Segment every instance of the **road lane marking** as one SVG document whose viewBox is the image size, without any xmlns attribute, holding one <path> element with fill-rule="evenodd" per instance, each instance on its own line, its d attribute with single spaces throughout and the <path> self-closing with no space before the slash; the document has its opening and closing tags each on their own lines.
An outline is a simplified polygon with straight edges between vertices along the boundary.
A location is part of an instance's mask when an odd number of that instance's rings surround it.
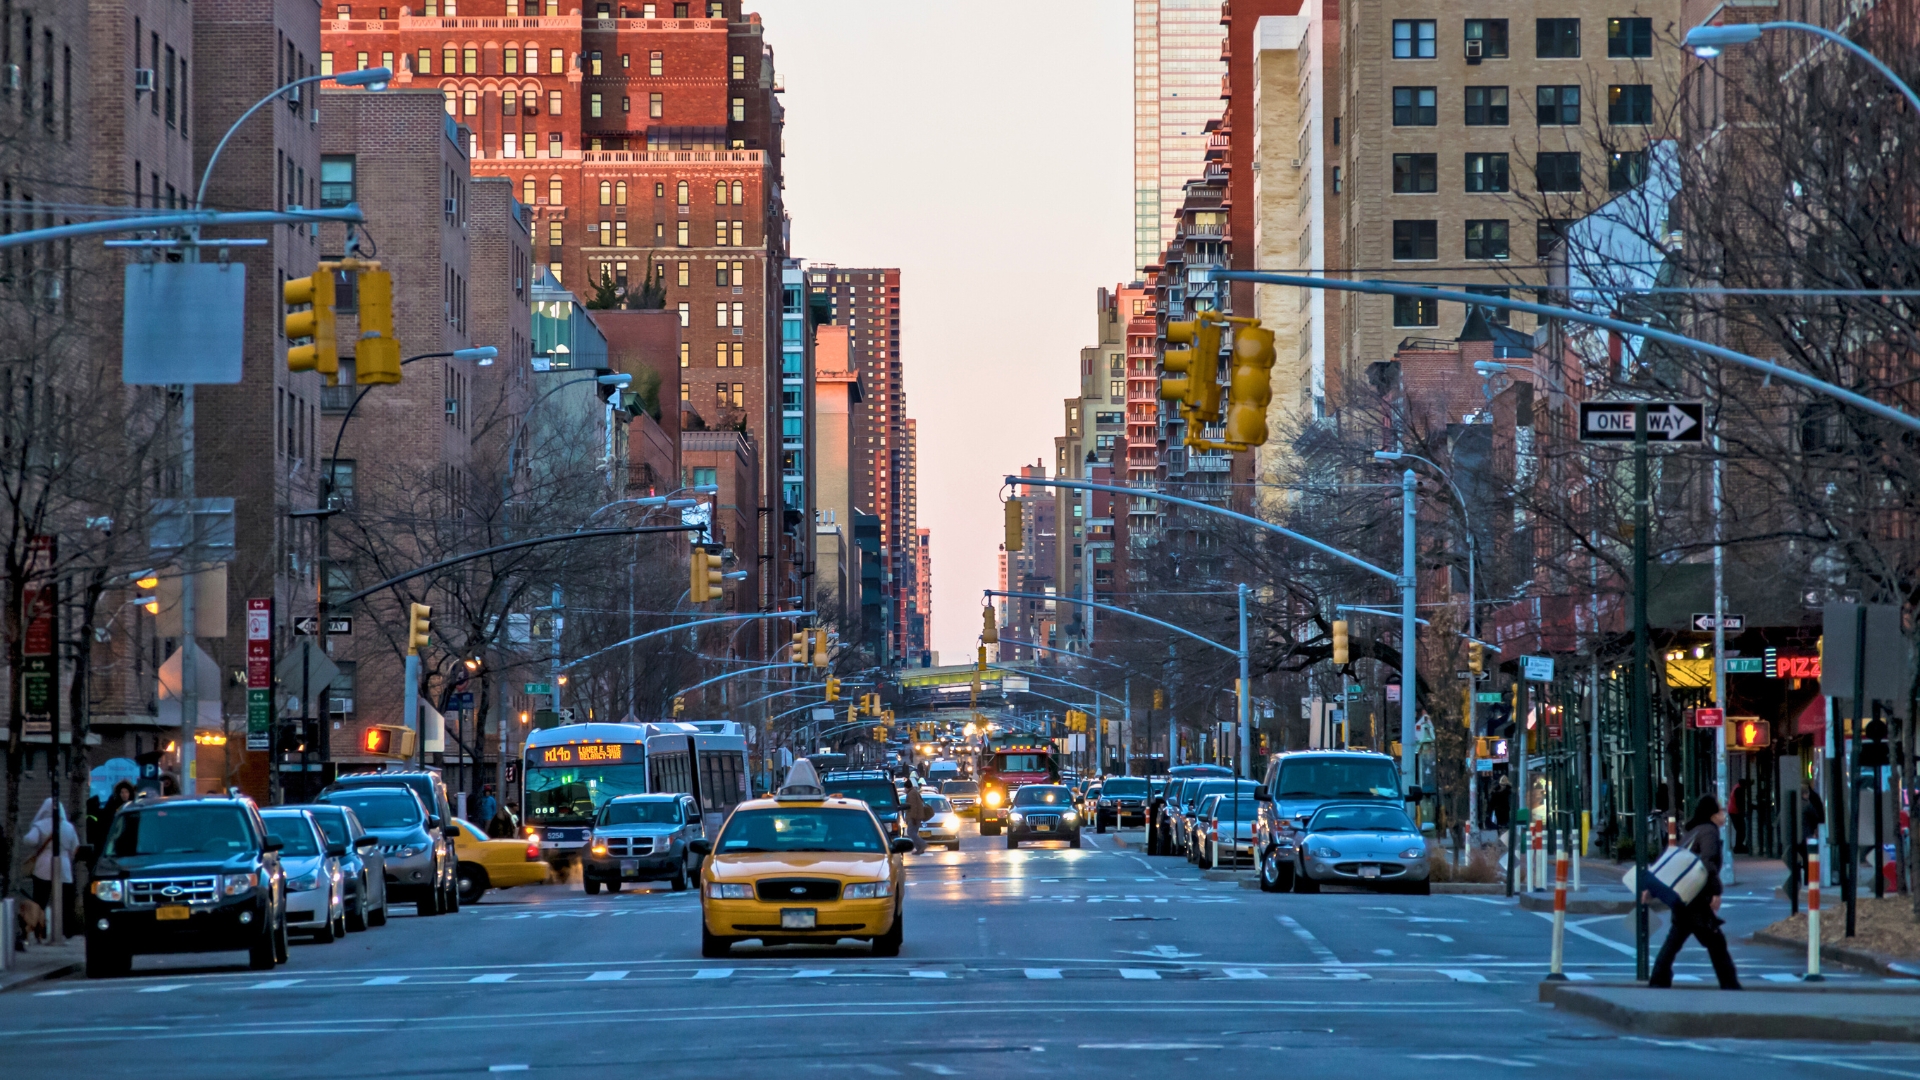
<svg viewBox="0 0 1920 1080">
<path fill-rule="evenodd" d="M 1614 941 L 1588 929 L 1580 923 L 1566 922 L 1565 927 L 1566 931 L 1602 945 L 1628 956 L 1637 956 L 1634 946 Z M 1540 917 L 1550 923 L 1554 916 L 1548 912 L 1534 912 Z M 1598 916 L 1594 921 L 1614 918 L 1614 916 Z"/>
<path fill-rule="evenodd" d="M 611 971 L 597 971 L 588 975 L 586 981 L 621 981 L 630 973 L 625 970 L 613 970 Z"/>
<path fill-rule="evenodd" d="M 1119 968 L 1119 973 L 1123 979 L 1134 980 L 1160 980 L 1161 976 L 1158 972 L 1151 969 L 1125 968 Z"/>
<path fill-rule="evenodd" d="M 526 1064 L 498 1064 L 489 1066 L 489 1073 L 497 1073 L 529 1071 L 530 1066 Z"/>
<path fill-rule="evenodd" d="M 1592 981 L 1594 977 L 1592 974 L 1579 972 L 1571 972 L 1566 974 L 1568 979 L 1574 981 Z"/>
<path fill-rule="evenodd" d="M 1425 1061 L 1472 1061 L 1518 1068 L 1529 1068 L 1536 1067 L 1535 1063 L 1521 1060 L 1506 1059 L 1474 1054 L 1428 1054 L 1424 1055 L 1409 1055 L 1410 1059 Z"/>
<path fill-rule="evenodd" d="M 387 976 L 378 976 L 366 980 L 360 985 L 369 986 L 386 986 L 397 985 L 407 980 L 410 976 L 404 975 L 391 975 Z"/>
<path fill-rule="evenodd" d="M 1435 969 L 1441 974 L 1446 975 L 1451 981 L 1466 983 L 1487 983 L 1488 981 L 1485 977 L 1474 971 L 1462 969 Z"/>
<path fill-rule="evenodd" d="M 1443 943 L 1453 944 L 1455 939 L 1449 935 L 1437 933 L 1424 933 L 1410 932 L 1408 936 L 1418 937 L 1433 938 Z"/>
<path fill-rule="evenodd" d="M 185 988 L 187 984 L 164 984 L 142 988 L 139 993 L 160 993 L 169 992 Z"/>
<path fill-rule="evenodd" d="M 1280 915 L 1275 919 L 1302 942 L 1317 961 L 1338 966 L 1340 962 L 1335 954 L 1309 931 L 1290 916 Z"/>
<path fill-rule="evenodd" d="M 693 974 L 692 978 L 698 980 L 728 979 L 735 973 L 733 968 L 707 968 L 698 970 Z"/>
<path fill-rule="evenodd" d="M 797 979 L 823 977 L 833 975 L 835 968 L 803 968 L 795 971 L 792 977 Z"/>
<path fill-rule="evenodd" d="M 516 977 L 517 973 L 510 972 L 506 973 L 488 973 L 469 978 L 468 983 L 504 983 Z"/>
<path fill-rule="evenodd" d="M 912 969 L 909 972 L 910 977 L 916 978 L 939 979 L 944 979 L 948 978 L 948 973 L 943 970 Z"/>
<path fill-rule="evenodd" d="M 957 1076 L 961 1075 L 958 1071 L 949 1067 L 935 1063 L 915 1062 L 907 1063 L 912 1067 L 924 1070 L 938 1076 Z"/>
<path fill-rule="evenodd" d="M 1222 972 L 1228 979 L 1265 979 L 1270 978 L 1266 973 L 1257 969 L 1247 968 L 1222 968 Z"/>
<path fill-rule="evenodd" d="M 1024 974 L 1027 979 L 1034 980 L 1059 979 L 1063 977 L 1060 969 L 1044 968 L 1024 968 Z"/>
<path fill-rule="evenodd" d="M 1797 982 L 1801 981 L 1801 976 L 1790 973 L 1780 972 L 1778 973 L 1768 973 L 1761 976 L 1762 980 L 1773 982 Z"/>
<path fill-rule="evenodd" d="M 1100 1043 L 1078 1044 L 1078 1049 L 1147 1051 L 1152 1050 L 1194 1050 L 1223 1049 L 1222 1044 L 1191 1043 L 1177 1043 L 1173 1042 L 1157 1043 L 1137 1042 L 1133 1043 Z"/>
<path fill-rule="evenodd" d="M 258 990 L 279 989 L 294 986 L 306 980 L 298 978 L 282 979 L 269 980 L 251 984 L 247 989 Z"/>
</svg>

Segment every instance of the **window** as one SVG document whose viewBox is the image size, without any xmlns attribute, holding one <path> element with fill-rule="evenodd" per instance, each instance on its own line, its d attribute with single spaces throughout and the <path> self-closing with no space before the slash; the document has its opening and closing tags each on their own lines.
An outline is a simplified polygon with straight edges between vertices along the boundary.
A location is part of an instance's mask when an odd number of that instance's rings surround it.
<svg viewBox="0 0 1920 1080">
<path fill-rule="evenodd" d="M 442 64 L 442 73 L 448 75 L 455 74 L 458 69 L 458 50 L 451 46 L 445 46 L 442 50 L 441 60 Z"/>
<path fill-rule="evenodd" d="M 1467 55 L 1470 60 L 1475 58 L 1474 43 L 1479 42 L 1479 58 L 1492 58 L 1503 59 L 1508 57 L 1508 19 L 1470 19 L 1465 21 L 1465 40 L 1467 44 Z"/>
<path fill-rule="evenodd" d="M 1536 257 L 1545 261 L 1565 238 L 1567 230 L 1573 222 L 1567 219 L 1538 219 L 1536 223 Z"/>
<path fill-rule="evenodd" d="M 537 183 L 535 179 L 529 177 L 522 180 L 522 204 L 530 206 L 535 204 L 537 200 Z"/>
<path fill-rule="evenodd" d="M 1394 87 L 1393 92 L 1393 125 L 1398 126 L 1434 126 L 1437 122 L 1437 90 L 1432 87 Z"/>
<path fill-rule="evenodd" d="M 548 205 L 561 205 L 564 201 L 562 179 L 556 176 L 549 179 L 548 186 Z"/>
<path fill-rule="evenodd" d="M 1502 193 L 1508 191 L 1509 154 L 1503 153 L 1470 153 L 1465 156 L 1465 191 L 1472 193 Z"/>
<path fill-rule="evenodd" d="M 717 302 L 715 306 L 716 308 L 716 327 L 723 328 L 728 327 L 728 304 L 724 302 Z"/>
<path fill-rule="evenodd" d="M 1467 286 L 1463 291 L 1475 294 L 1506 299 L 1511 299 L 1511 290 L 1505 287 L 1487 286 Z M 1510 313 L 1507 309 L 1489 306 L 1479 308 L 1489 322 L 1508 325 Z"/>
<path fill-rule="evenodd" d="M 565 55 L 563 50 L 558 48 L 552 48 L 549 54 L 550 62 L 549 66 L 551 74 L 565 74 Z"/>
<path fill-rule="evenodd" d="M 682 220 L 677 223 L 677 246 L 682 247 L 688 247 L 690 243 L 689 221 Z"/>
<path fill-rule="evenodd" d="M 627 230 L 628 224 L 624 219 L 614 222 L 614 236 L 613 245 L 617 247 L 628 247 Z"/>
<path fill-rule="evenodd" d="M 731 60 L 731 79 L 736 82 L 746 80 L 746 59 L 744 55 L 732 55 Z"/>
<path fill-rule="evenodd" d="M 683 287 L 688 286 L 690 282 L 690 264 L 684 260 L 677 263 L 677 284 Z"/>
<path fill-rule="evenodd" d="M 334 60 L 333 53 L 329 51 L 324 51 L 320 53 L 320 74 L 330 76 L 334 74 Z"/>
<path fill-rule="evenodd" d="M 736 180 L 731 182 L 731 200 L 734 205 L 743 205 L 744 186 L 742 181 Z"/>
<path fill-rule="evenodd" d="M 468 90 L 463 93 L 463 114 L 469 116 L 478 115 L 478 91 Z"/>
<path fill-rule="evenodd" d="M 654 76 L 661 76 L 663 73 L 663 53 L 660 51 L 652 51 L 649 55 L 649 75 Z"/>
<path fill-rule="evenodd" d="M 563 111 L 563 92 L 556 90 L 551 90 L 548 95 L 549 105 L 549 114 L 556 116 L 561 115 Z"/>
<path fill-rule="evenodd" d="M 1539 192 L 1577 192 L 1583 189 L 1579 152 L 1544 152 L 1538 155 L 1536 170 Z"/>
<path fill-rule="evenodd" d="M 1470 87 L 1465 88 L 1465 123 L 1469 126 L 1506 126 L 1509 122 L 1509 92 L 1506 86 L 1488 87 Z"/>
<path fill-rule="evenodd" d="M 612 201 L 612 182 L 603 180 L 599 184 L 599 199 L 600 205 L 605 206 L 611 205 Z"/>
<path fill-rule="evenodd" d="M 507 74 L 518 74 L 519 68 L 519 50 L 513 47 L 509 47 L 503 50 L 503 71 Z"/>
<path fill-rule="evenodd" d="M 649 118 L 663 118 L 663 94 L 657 93 L 649 93 Z"/>
<path fill-rule="evenodd" d="M 1431 260 L 1437 258 L 1437 222 L 1433 220 L 1396 220 L 1393 224 L 1393 259 L 1398 260 Z"/>
<path fill-rule="evenodd" d="M 715 201 L 716 205 L 725 205 L 727 201 L 727 187 L 725 181 L 717 181 L 715 191 Z"/>
<path fill-rule="evenodd" d="M 732 326 L 743 329 L 745 325 L 745 305 L 741 302 L 736 302 L 731 305 L 732 313 Z"/>
<path fill-rule="evenodd" d="M 624 206 L 627 205 L 628 187 L 626 181 L 622 180 L 615 183 L 615 201 L 616 205 Z"/>
<path fill-rule="evenodd" d="M 1607 20 L 1608 49 L 1607 54 L 1609 58 L 1648 58 L 1652 56 L 1651 18 L 1636 17 L 1632 18 L 1613 18 Z"/>
<path fill-rule="evenodd" d="M 664 182 L 656 182 L 655 187 L 655 198 L 663 198 L 665 194 L 665 186 Z"/>
<path fill-rule="evenodd" d="M 689 205 L 690 188 L 687 181 L 682 180 L 677 182 L 676 187 L 676 204 L 683 207 Z"/>
<path fill-rule="evenodd" d="M 691 486 L 698 487 L 704 487 L 717 486 L 718 472 L 717 468 L 705 467 L 696 467 L 691 470 Z"/>
<path fill-rule="evenodd" d="M 1645 180 L 1647 169 L 1647 154 L 1645 150 L 1616 152 L 1612 154 L 1609 166 L 1609 191 L 1616 192 L 1631 190 Z"/>
<path fill-rule="evenodd" d="M 682 328 L 686 328 L 690 326 L 690 305 L 686 302 L 680 302 L 677 306 L 680 324 Z"/>
<path fill-rule="evenodd" d="M 741 383 L 733 383 L 732 388 L 731 403 L 733 408 L 737 409 L 741 409 L 745 407 L 745 384 Z"/>
<path fill-rule="evenodd" d="M 602 116 L 603 102 L 602 94 L 596 92 L 589 95 L 589 116 L 593 118 L 598 118 Z"/>
<path fill-rule="evenodd" d="M 740 97 L 731 98 L 731 119 L 735 122 L 741 122 L 745 120 L 745 99 Z"/>
<path fill-rule="evenodd" d="M 1465 222 L 1465 257 L 1469 259 L 1505 259 L 1509 257 L 1508 238 L 1508 222 L 1503 219 L 1478 219 Z"/>
<path fill-rule="evenodd" d="M 1651 85 L 1610 85 L 1608 89 L 1608 103 L 1609 123 L 1619 125 L 1639 125 L 1650 124 L 1652 120 L 1653 104 Z"/>
<path fill-rule="evenodd" d="M 727 343 L 716 343 L 715 350 L 715 362 L 717 367 L 724 368 L 728 366 L 728 348 Z"/>
<path fill-rule="evenodd" d="M 548 147 L 548 157 L 557 159 L 563 156 L 563 138 L 561 132 L 549 132 Z"/>
<path fill-rule="evenodd" d="M 1581 88 L 1577 85 L 1537 86 L 1537 118 L 1539 126 L 1579 125 L 1581 112 L 1580 95 Z"/>
<path fill-rule="evenodd" d="M 603 74 L 603 67 L 602 52 L 598 50 L 594 50 L 589 53 L 588 69 L 588 74 L 596 76 Z"/>
<path fill-rule="evenodd" d="M 516 91 L 509 89 L 501 92 L 501 110 L 503 116 L 512 116 L 518 114 L 518 99 Z"/>
<path fill-rule="evenodd" d="M 322 208 L 343 207 L 355 202 L 355 158 L 351 155 L 328 155 L 321 158 L 319 202 Z"/>
<path fill-rule="evenodd" d="M 680 345 L 680 367 L 685 368 L 690 367 L 690 344 L 683 341 Z M 683 382 L 683 394 L 686 387 Z"/>
<path fill-rule="evenodd" d="M 1397 194 L 1416 193 L 1432 193 L 1437 190 L 1436 171 L 1437 156 L 1433 154 L 1394 154 L 1393 159 L 1393 192 Z"/>
<path fill-rule="evenodd" d="M 463 50 L 462 65 L 462 74 L 474 75 L 479 73 L 478 49 L 469 47 Z"/>
<path fill-rule="evenodd" d="M 1437 326 L 1438 307 L 1437 302 L 1429 298 L 1396 296 L 1393 303 L 1393 324 L 1398 327 L 1428 327 Z"/>
<path fill-rule="evenodd" d="M 1581 57 L 1580 34 L 1580 20 L 1575 18 L 1536 19 L 1536 53 L 1539 58 L 1577 58 Z"/>
<path fill-rule="evenodd" d="M 728 237 L 727 228 L 727 222 L 723 220 L 716 220 L 715 225 L 716 233 L 715 246 L 726 246 Z"/>
<path fill-rule="evenodd" d="M 430 49 L 420 48 L 415 61 L 415 74 L 432 74 L 432 54 Z"/>
<path fill-rule="evenodd" d="M 503 133 L 501 154 L 503 158 L 516 158 L 518 149 L 518 135 L 514 133 Z"/>
<path fill-rule="evenodd" d="M 732 236 L 732 246 L 745 246 L 744 221 L 740 220 L 735 220 L 731 222 Z"/>
<path fill-rule="evenodd" d="M 549 231 L 548 242 L 550 247 L 559 247 L 563 245 L 564 239 L 563 222 L 557 221 L 549 221 Z"/>
<path fill-rule="evenodd" d="M 1431 20 L 1394 20 L 1392 24 L 1393 44 L 1393 57 L 1398 59 L 1431 58 L 1435 57 L 1436 23 Z"/>
<path fill-rule="evenodd" d="M 1125 385 L 1124 381 L 1118 380 L 1110 380 L 1109 389 L 1109 400 L 1118 401 L 1125 399 Z"/>
<path fill-rule="evenodd" d="M 621 100 L 621 109 L 623 113 L 629 113 L 631 110 L 631 99 L 629 95 L 622 95 Z"/>
<path fill-rule="evenodd" d="M 731 285 L 728 262 L 720 262 L 716 264 L 716 285 L 723 287 Z"/>
</svg>

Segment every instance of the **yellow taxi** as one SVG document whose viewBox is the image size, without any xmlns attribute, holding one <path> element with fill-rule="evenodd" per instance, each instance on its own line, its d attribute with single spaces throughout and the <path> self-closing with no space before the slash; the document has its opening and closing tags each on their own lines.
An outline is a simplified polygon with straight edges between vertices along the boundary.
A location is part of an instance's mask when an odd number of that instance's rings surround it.
<svg viewBox="0 0 1920 1080">
<path fill-rule="evenodd" d="M 544 884 L 550 879 L 550 868 L 541 853 L 538 838 L 493 839 L 471 822 L 456 818 L 454 823 L 460 834 L 456 843 L 458 857 L 457 878 L 461 903 L 477 903 L 488 889 Z"/>
<path fill-rule="evenodd" d="M 826 796 L 818 786 L 790 784 L 776 797 L 748 801 L 733 809 L 716 840 L 694 840 L 688 847 L 701 856 L 702 956 L 725 957 L 735 942 L 756 938 L 766 945 L 804 943 L 828 945 L 842 938 L 870 940 L 876 956 L 898 956 L 902 943 L 903 855 L 914 849 L 908 838 L 889 839 L 864 801 Z"/>
</svg>

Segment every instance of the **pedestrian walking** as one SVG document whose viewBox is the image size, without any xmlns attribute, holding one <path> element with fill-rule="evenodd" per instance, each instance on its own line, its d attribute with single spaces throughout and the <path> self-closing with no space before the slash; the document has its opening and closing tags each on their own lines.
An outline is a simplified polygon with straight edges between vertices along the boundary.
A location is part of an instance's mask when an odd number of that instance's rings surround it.
<svg viewBox="0 0 1920 1080">
<path fill-rule="evenodd" d="M 1793 831 L 1784 845 L 1788 872 L 1785 888 L 1790 904 L 1790 914 L 1798 914 L 1800 889 L 1805 882 L 1808 865 L 1808 842 L 1825 822 L 1824 804 L 1810 782 L 1803 778 L 1798 800 L 1800 808 L 1798 829 Z M 1787 826 L 1792 830 L 1792 821 Z"/>
<path fill-rule="evenodd" d="M 67 937 L 79 933 L 78 919 L 74 919 L 72 857 L 79 844 L 79 837 L 70 819 L 53 797 L 44 800 L 23 840 L 24 848 L 30 852 L 31 898 L 48 916 L 51 925 L 51 906 L 55 879 L 61 883 L 62 926 Z"/>
<path fill-rule="evenodd" d="M 1502 774 L 1497 778 L 1494 786 L 1488 797 L 1488 810 L 1492 828 L 1497 832 L 1505 832 L 1511 818 L 1513 795 L 1512 788 L 1506 775 Z"/>
<path fill-rule="evenodd" d="M 932 814 L 922 795 L 919 784 L 913 781 L 910 774 L 907 789 L 906 805 L 904 817 L 907 824 L 908 837 L 913 841 L 915 854 L 922 853 L 924 847 L 919 835 L 920 825 L 925 821 L 931 818 Z"/>
<path fill-rule="evenodd" d="M 483 785 L 482 795 L 479 804 L 480 820 L 491 823 L 498 805 L 492 784 Z"/>
<path fill-rule="evenodd" d="M 1706 795 L 1700 798 L 1680 840 L 1680 846 L 1692 851 L 1705 866 L 1709 876 L 1697 894 L 1689 902 L 1672 908 L 1672 924 L 1654 964 L 1648 986 L 1655 988 L 1672 987 L 1674 962 L 1689 936 L 1697 939 L 1707 951 L 1721 990 L 1742 989 L 1721 927 L 1724 922 L 1718 915 L 1722 890 L 1720 878 L 1724 855 L 1721 833 L 1728 817 L 1714 796 Z M 1642 903 L 1650 901 L 1650 894 L 1642 892 Z"/>
</svg>

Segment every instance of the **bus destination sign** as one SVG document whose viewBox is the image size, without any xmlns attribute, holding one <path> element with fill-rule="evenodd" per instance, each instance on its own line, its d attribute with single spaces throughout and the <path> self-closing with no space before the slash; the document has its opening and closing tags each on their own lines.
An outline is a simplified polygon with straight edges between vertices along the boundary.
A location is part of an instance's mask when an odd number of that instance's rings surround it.
<svg viewBox="0 0 1920 1080">
<path fill-rule="evenodd" d="M 540 763 L 544 765 L 561 765 L 624 761 L 624 753 L 627 748 L 626 744 L 616 743 L 582 743 L 539 748 Z"/>
</svg>

